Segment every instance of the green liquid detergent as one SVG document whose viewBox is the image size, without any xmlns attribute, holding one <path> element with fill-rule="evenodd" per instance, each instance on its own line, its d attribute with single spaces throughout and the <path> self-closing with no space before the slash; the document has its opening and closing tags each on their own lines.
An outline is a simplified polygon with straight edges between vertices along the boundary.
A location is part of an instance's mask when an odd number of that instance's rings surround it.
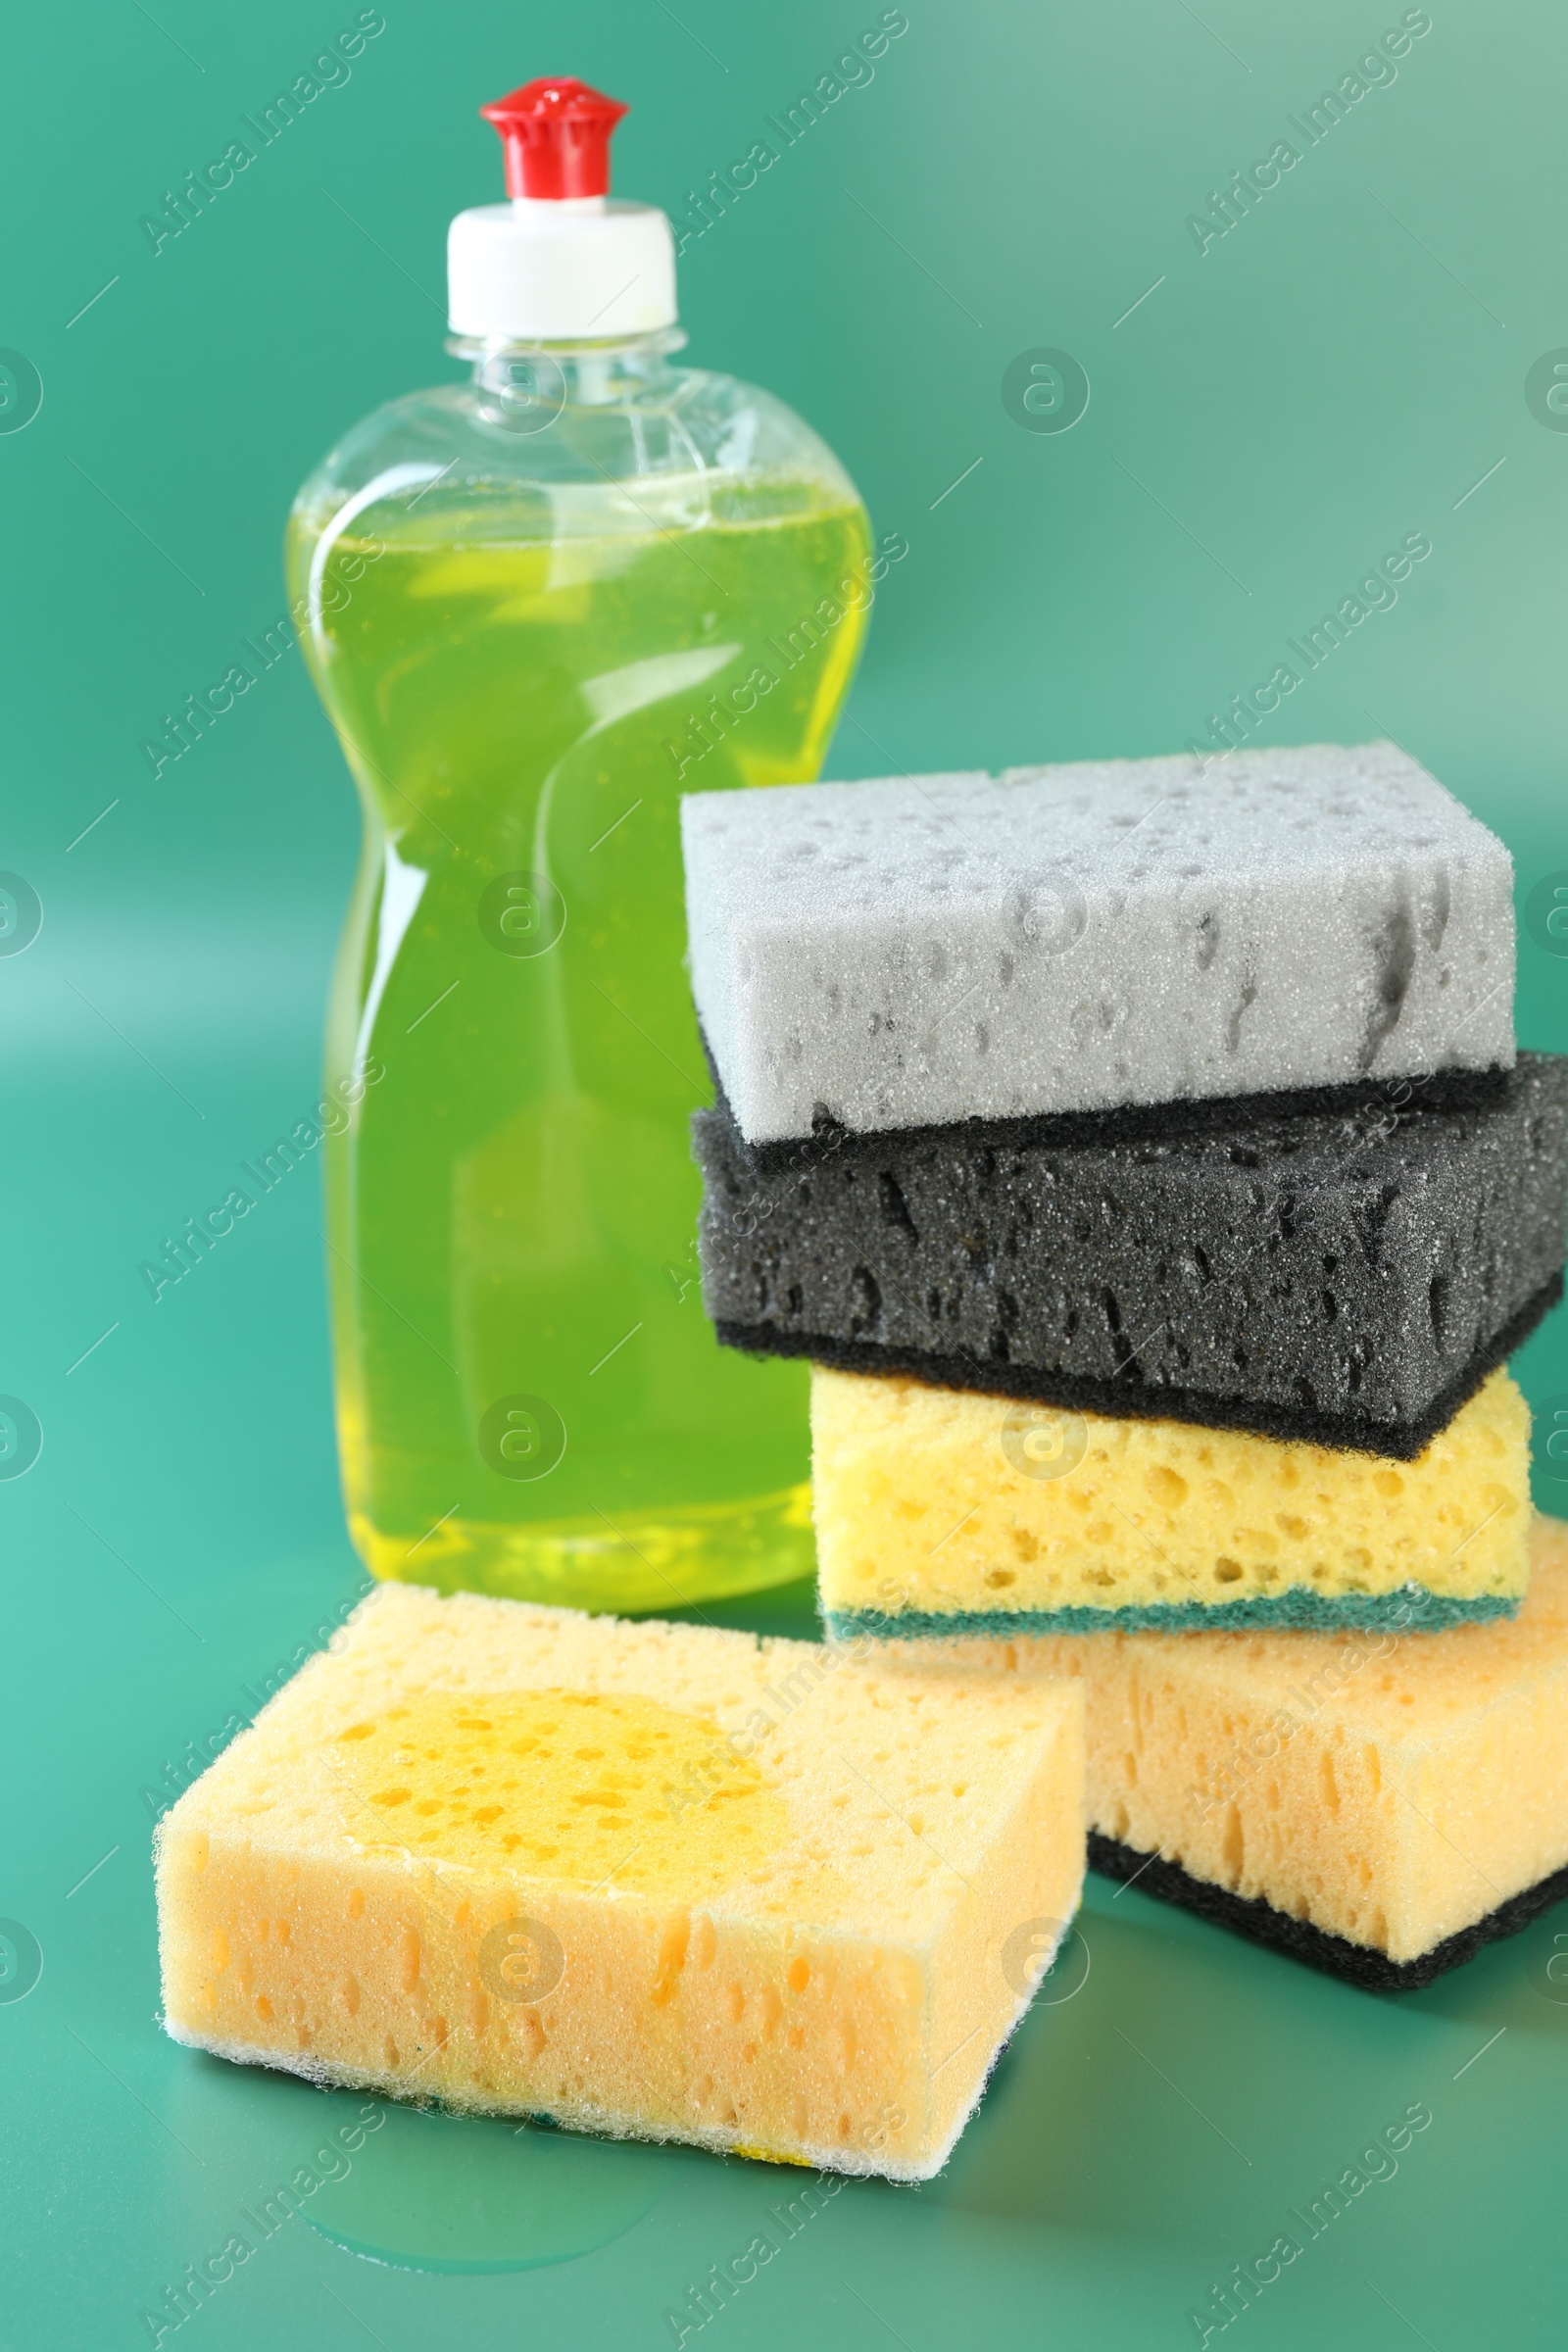
<svg viewBox="0 0 1568 2352">
<path fill-rule="evenodd" d="M 618 110 L 576 83 L 535 83 L 487 111 L 507 139 L 513 203 L 459 216 L 452 244 L 454 348 L 474 361 L 473 383 L 394 402 L 351 435 L 303 488 L 289 529 L 290 589 L 308 608 L 307 657 L 361 791 L 366 845 L 329 1006 L 326 1076 L 347 1121 L 326 1143 L 328 1250 L 342 1469 L 352 1536 L 375 1575 L 594 1608 L 663 1609 L 788 1580 L 811 1568 L 805 1367 L 721 1352 L 703 1312 L 694 1242 L 700 1185 L 689 1152 L 688 1116 L 710 1093 L 687 980 L 677 812 L 681 793 L 814 777 L 853 673 L 877 573 L 862 507 L 830 452 L 782 405 L 731 379 L 672 368 L 673 263 L 663 215 L 603 202 L 605 139 Z"/>
</svg>

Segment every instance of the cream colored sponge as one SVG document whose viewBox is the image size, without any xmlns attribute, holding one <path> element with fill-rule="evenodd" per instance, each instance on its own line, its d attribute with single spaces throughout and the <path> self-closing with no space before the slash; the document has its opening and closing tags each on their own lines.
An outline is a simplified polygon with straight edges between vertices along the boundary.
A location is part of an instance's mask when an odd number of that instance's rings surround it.
<svg viewBox="0 0 1568 2352">
<path fill-rule="evenodd" d="M 1130 1852 L 1112 1859 L 1117 1875 L 1134 1876 L 1135 1857 L 1159 1856 L 1135 1881 L 1360 1982 L 1390 1984 L 1324 1940 L 1333 1937 L 1405 1965 L 1459 1937 L 1446 1960 L 1464 1958 L 1479 1940 L 1525 1926 L 1535 1907 L 1523 1898 L 1568 1867 L 1568 1524 L 1537 1518 L 1529 1593 L 1515 1620 L 1432 1635 L 1141 1634 L 919 1645 L 922 1656 L 1009 1671 L 1003 1678 L 1068 1677 L 1080 1684 L 1088 1698 L 1090 1819 L 1096 1833 Z M 1193 1882 L 1242 1899 L 1254 1913 L 1194 1899 Z M 1173 1863 L 1189 1886 L 1164 1883 Z"/>
<path fill-rule="evenodd" d="M 176 1803 L 159 1828 L 157 1880 L 167 2029 L 175 2039 L 230 2058 L 467 2109 L 541 2115 L 565 2125 L 912 2180 L 939 2171 L 1032 1990 L 1040 1960 L 1078 1905 L 1084 1862 L 1082 1692 L 1068 1684 L 888 1670 L 809 1644 L 384 1586 Z"/>
<path fill-rule="evenodd" d="M 1530 1412 L 1508 1374 L 1497 1370 L 1415 1460 L 1406 1462 L 1158 1419 L 1109 1418 L 885 1376 L 812 1369 L 813 1493 L 822 1611 L 834 1636 L 1089 1632 L 1108 1627 L 1278 1626 L 1311 1630 L 1387 1623 L 1434 1627 L 1512 1613 L 1526 1585 Z"/>
</svg>

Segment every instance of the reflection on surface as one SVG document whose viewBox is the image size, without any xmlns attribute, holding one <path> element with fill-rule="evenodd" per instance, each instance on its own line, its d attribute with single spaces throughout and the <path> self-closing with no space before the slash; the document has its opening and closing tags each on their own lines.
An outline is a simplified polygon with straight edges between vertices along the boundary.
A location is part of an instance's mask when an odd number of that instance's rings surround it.
<svg viewBox="0 0 1568 2352">
<path fill-rule="evenodd" d="M 383 2126 L 368 2139 L 344 2177 L 326 2183 L 302 2210 L 318 2231 L 354 2253 L 400 2268 L 450 2274 L 513 2272 L 564 2262 L 612 2243 L 649 2212 L 668 2181 L 666 2151 L 640 2143 L 609 2142 L 497 2119 L 457 2117 L 388 2104 Z"/>
</svg>

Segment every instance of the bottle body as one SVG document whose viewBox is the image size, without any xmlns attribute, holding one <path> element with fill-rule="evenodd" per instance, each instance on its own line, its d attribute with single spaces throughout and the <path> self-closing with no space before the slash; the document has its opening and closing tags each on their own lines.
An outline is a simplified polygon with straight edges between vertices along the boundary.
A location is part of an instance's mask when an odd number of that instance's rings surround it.
<svg viewBox="0 0 1568 2352">
<path fill-rule="evenodd" d="M 291 586 L 310 608 L 308 658 L 362 792 L 366 844 L 328 1013 L 327 1077 L 354 1108 L 327 1150 L 327 1237 L 343 1479 L 354 1540 L 374 1573 L 587 1607 L 662 1608 L 784 1580 L 810 1567 L 804 1366 L 757 1363 L 719 1350 L 702 1310 L 694 1245 L 698 1192 L 687 1120 L 710 1090 L 687 982 L 677 807 L 682 792 L 808 779 L 817 772 L 863 636 L 871 570 L 863 509 L 834 461 L 786 410 L 727 380 L 669 369 L 658 350 L 567 361 L 488 357 L 473 387 L 400 402 L 370 420 L 303 490 L 290 530 Z"/>
</svg>

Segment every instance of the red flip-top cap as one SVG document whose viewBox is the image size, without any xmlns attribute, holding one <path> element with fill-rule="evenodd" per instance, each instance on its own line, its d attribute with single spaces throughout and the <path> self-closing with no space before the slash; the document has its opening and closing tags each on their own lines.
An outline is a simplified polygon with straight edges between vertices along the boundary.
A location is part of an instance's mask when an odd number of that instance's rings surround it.
<svg viewBox="0 0 1568 2352">
<path fill-rule="evenodd" d="M 609 138 L 628 108 L 574 78 L 540 78 L 480 109 L 481 117 L 495 126 L 504 144 L 507 192 L 510 197 L 560 200 L 606 195 L 610 184 Z"/>
</svg>

